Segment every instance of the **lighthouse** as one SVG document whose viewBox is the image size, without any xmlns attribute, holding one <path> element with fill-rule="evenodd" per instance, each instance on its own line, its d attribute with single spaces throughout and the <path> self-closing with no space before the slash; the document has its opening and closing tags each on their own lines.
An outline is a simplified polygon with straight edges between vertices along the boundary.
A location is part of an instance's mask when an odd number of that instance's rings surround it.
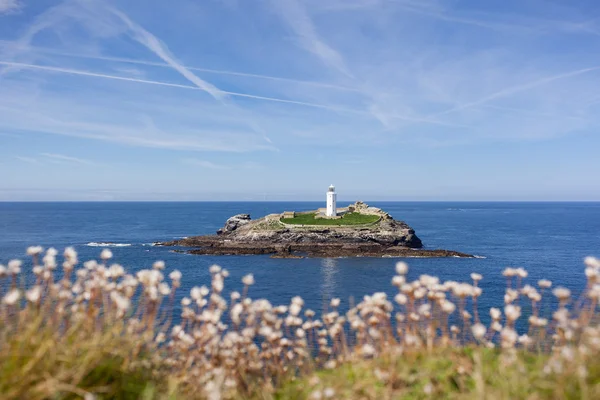
<svg viewBox="0 0 600 400">
<path fill-rule="evenodd" d="M 327 197 L 327 201 L 326 216 L 329 217 L 335 217 L 337 214 L 336 197 L 335 188 L 333 185 L 329 185 L 328 191 L 326 195 Z"/>
</svg>

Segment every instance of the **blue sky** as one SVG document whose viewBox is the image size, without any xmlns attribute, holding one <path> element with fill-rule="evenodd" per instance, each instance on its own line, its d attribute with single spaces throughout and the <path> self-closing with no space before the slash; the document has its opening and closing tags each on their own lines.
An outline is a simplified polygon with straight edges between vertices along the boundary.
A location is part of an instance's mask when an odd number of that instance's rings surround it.
<svg viewBox="0 0 600 400">
<path fill-rule="evenodd" d="M 146 0 L 0 0 L 0 200 L 322 200 L 328 184 L 336 184 L 340 199 L 391 200 L 600 200 L 600 137 L 600 8 L 596 0 L 561 1 L 555 0 Z"/>
</svg>

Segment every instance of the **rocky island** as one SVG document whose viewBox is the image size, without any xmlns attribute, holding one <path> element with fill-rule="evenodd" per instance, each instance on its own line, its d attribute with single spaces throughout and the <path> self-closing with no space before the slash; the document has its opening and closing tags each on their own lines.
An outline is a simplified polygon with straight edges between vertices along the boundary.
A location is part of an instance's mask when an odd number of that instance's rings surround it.
<svg viewBox="0 0 600 400">
<path fill-rule="evenodd" d="M 288 258 L 313 257 L 458 257 L 472 258 L 472 255 L 450 250 L 432 249 L 423 249 L 423 245 L 413 229 L 404 222 L 395 220 L 386 212 L 361 202 L 357 202 L 345 208 L 335 208 L 334 216 L 327 216 L 327 210 L 323 209 L 301 212 L 285 212 L 281 214 L 271 214 L 253 221 L 249 214 L 240 214 L 233 216 L 227 220 L 224 227 L 218 230 L 216 235 L 197 236 L 169 242 L 155 243 L 164 246 L 177 246 L 189 248 L 186 252 L 192 254 L 215 255 L 237 255 L 270 254 L 274 257 Z"/>
</svg>

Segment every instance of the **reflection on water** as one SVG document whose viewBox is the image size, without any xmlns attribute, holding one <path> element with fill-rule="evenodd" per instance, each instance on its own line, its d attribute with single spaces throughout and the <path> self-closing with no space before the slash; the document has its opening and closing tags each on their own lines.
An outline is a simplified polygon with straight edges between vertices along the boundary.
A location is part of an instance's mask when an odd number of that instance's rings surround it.
<svg viewBox="0 0 600 400">
<path fill-rule="evenodd" d="M 336 276 L 338 272 L 338 259 L 334 258 L 323 258 L 321 261 L 321 267 L 320 269 L 322 277 L 321 292 L 321 299 L 330 299 L 334 296 L 336 284 Z"/>
</svg>

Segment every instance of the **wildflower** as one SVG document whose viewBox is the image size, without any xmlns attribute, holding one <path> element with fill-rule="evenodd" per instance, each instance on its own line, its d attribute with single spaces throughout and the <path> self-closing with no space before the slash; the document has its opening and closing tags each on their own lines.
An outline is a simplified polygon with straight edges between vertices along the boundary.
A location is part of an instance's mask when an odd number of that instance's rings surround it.
<svg viewBox="0 0 600 400">
<path fill-rule="evenodd" d="M 291 301 L 294 304 L 298 304 L 301 308 L 304 304 L 304 303 L 303 299 L 299 296 L 294 296 Z"/>
<path fill-rule="evenodd" d="M 585 257 L 584 262 L 585 265 L 592 268 L 600 269 L 600 259 L 594 257 L 588 256 L 589 257 Z"/>
<path fill-rule="evenodd" d="M 247 286 L 250 286 L 254 284 L 255 282 L 253 274 L 249 274 L 245 276 L 244 276 L 242 280 L 243 284 Z"/>
<path fill-rule="evenodd" d="M 221 293 L 224 288 L 224 281 L 221 275 L 220 274 L 216 274 L 213 276 L 212 287 L 215 293 Z"/>
<path fill-rule="evenodd" d="M 588 266 L 585 270 L 585 274 L 589 281 L 594 281 L 597 279 L 599 272 L 597 268 L 589 267 Z"/>
<path fill-rule="evenodd" d="M 129 308 L 130 304 L 130 300 L 126 297 L 118 293 L 113 291 L 110 296 L 112 301 L 116 306 L 119 312 L 123 313 L 126 312 Z"/>
<path fill-rule="evenodd" d="M 315 316 L 315 312 L 313 310 L 307 309 L 305 312 L 305 316 L 308 318 L 313 318 Z"/>
<path fill-rule="evenodd" d="M 517 268 L 516 271 L 516 275 L 521 278 L 526 278 L 528 275 L 527 271 L 525 269 L 521 268 Z"/>
<path fill-rule="evenodd" d="M 472 277 L 473 281 L 477 282 L 481 280 L 483 279 L 481 278 L 483 278 L 481 274 L 475 273 L 471 273 L 471 279 Z"/>
<path fill-rule="evenodd" d="M 209 267 L 209 272 L 212 274 L 216 274 L 220 272 L 221 271 L 221 267 L 218 265 L 214 264 Z"/>
<path fill-rule="evenodd" d="M 473 335 L 477 340 L 481 340 L 485 335 L 487 330 L 486 331 L 486 327 L 483 324 L 479 323 L 475 324 L 471 328 Z"/>
<path fill-rule="evenodd" d="M 7 272 L 11 275 L 17 275 L 21 272 L 21 268 L 22 262 L 19 260 L 10 260 L 8 264 Z"/>
<path fill-rule="evenodd" d="M 232 291 L 234 292 L 231 292 L 230 297 L 232 301 L 236 301 L 240 299 L 241 297 L 240 293 L 236 291 Z"/>
<path fill-rule="evenodd" d="M 508 267 L 503 272 L 503 276 L 508 277 L 512 277 L 517 275 L 516 269 Z"/>
<path fill-rule="evenodd" d="M 101 251 L 100 258 L 105 261 L 106 261 L 112 258 L 113 257 L 113 253 L 108 249 L 104 249 Z"/>
<path fill-rule="evenodd" d="M 331 307 L 336 308 L 340 305 L 340 299 L 338 298 L 333 298 L 330 303 Z"/>
<path fill-rule="evenodd" d="M 570 290 L 565 288 L 559 287 L 558 287 L 553 290 L 553 294 L 560 300 L 563 301 L 567 300 L 570 296 Z"/>
<path fill-rule="evenodd" d="M 530 345 L 532 343 L 532 339 L 526 334 L 524 334 L 518 337 L 518 342 L 524 346 L 526 347 Z"/>
<path fill-rule="evenodd" d="M 552 282 L 546 279 L 543 279 L 538 281 L 538 286 L 541 288 L 549 288 L 552 286 Z"/>
<path fill-rule="evenodd" d="M 3 301 L 4 304 L 11 306 L 13 305 L 19 300 L 20 296 L 20 291 L 17 289 L 11 289 L 4 297 L 2 301 Z"/>
<path fill-rule="evenodd" d="M 335 393 L 334 389 L 330 388 L 326 388 L 325 390 L 324 388 L 323 394 L 325 398 L 334 398 L 332 397 L 336 394 Z"/>
<path fill-rule="evenodd" d="M 171 293 L 171 289 L 169 287 L 167 283 L 166 283 L 163 282 L 159 284 L 159 291 L 161 295 L 166 296 L 170 294 Z"/>
<path fill-rule="evenodd" d="M 37 303 L 39 300 L 41 296 L 41 288 L 38 284 L 30 289 L 26 292 L 26 299 L 32 303 Z"/>
<path fill-rule="evenodd" d="M 505 313 L 507 320 L 508 320 L 512 322 L 516 321 L 520 316 L 521 314 L 521 309 L 519 306 L 515 306 L 515 305 L 510 304 L 505 307 Z"/>
<path fill-rule="evenodd" d="M 77 264 L 77 253 L 73 247 L 66 247 L 64 251 L 63 255 L 67 261 L 73 264 Z M 41 247 L 39 247 L 40 251 L 41 253 Z"/>
<path fill-rule="evenodd" d="M 433 392 L 433 386 L 429 381 L 423 388 L 425 395 L 430 396 Z"/>
<path fill-rule="evenodd" d="M 499 309 L 495 308 L 491 308 L 490 311 L 490 316 L 491 316 L 493 320 L 499 320 L 501 317 L 501 312 Z"/>
<path fill-rule="evenodd" d="M 456 306 L 452 302 L 445 300 L 442 304 L 441 306 L 443 311 L 448 314 L 450 314 L 454 312 L 456 308 Z"/>
<path fill-rule="evenodd" d="M 32 256 L 36 256 L 42 253 L 43 249 L 41 246 L 31 246 L 27 248 L 26 253 L 27 255 Z"/>
<path fill-rule="evenodd" d="M 370 357 L 374 355 L 375 353 L 375 348 L 371 345 L 367 343 L 368 344 L 364 344 L 361 348 L 361 352 L 364 357 Z"/>
<path fill-rule="evenodd" d="M 173 281 L 180 281 L 182 276 L 181 272 L 177 270 L 173 270 L 169 275 L 169 278 Z"/>
<path fill-rule="evenodd" d="M 398 287 L 400 286 L 406 282 L 406 280 L 404 276 L 396 275 L 392 278 L 392 283 L 393 285 Z"/>
<path fill-rule="evenodd" d="M 500 332 L 502 344 L 503 349 L 504 348 L 509 348 L 514 347 L 514 345 L 518 339 L 518 336 L 515 330 L 511 328 L 505 328 Z"/>
<path fill-rule="evenodd" d="M 160 260 L 153 263 L 153 269 L 158 270 L 164 270 L 165 266 L 165 262 Z"/>
<path fill-rule="evenodd" d="M 406 275 L 408 271 L 408 264 L 404 262 L 400 261 L 398 262 L 397 262 L 395 266 L 396 272 L 399 275 Z"/>
</svg>

